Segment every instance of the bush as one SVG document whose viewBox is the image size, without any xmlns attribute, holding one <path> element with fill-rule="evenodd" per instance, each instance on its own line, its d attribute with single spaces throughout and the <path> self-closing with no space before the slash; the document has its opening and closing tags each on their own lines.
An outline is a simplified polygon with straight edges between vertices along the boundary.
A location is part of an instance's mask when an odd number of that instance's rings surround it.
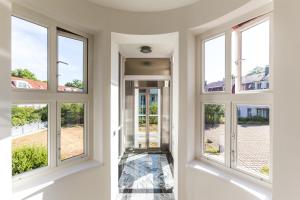
<svg viewBox="0 0 300 200">
<path fill-rule="evenodd" d="M 214 125 L 215 124 L 225 123 L 224 122 L 225 109 L 224 105 L 214 104 L 208 104 L 206 105 L 205 106 L 205 123 L 208 124 Z"/>
<path fill-rule="evenodd" d="M 19 126 L 23 126 L 23 125 L 32 123 L 37 122 L 41 120 L 41 118 L 39 114 L 35 108 L 31 107 L 23 107 L 13 106 L 12 109 L 12 124 L 14 127 Z"/>
<path fill-rule="evenodd" d="M 238 120 L 238 124 L 261 124 L 261 125 L 265 124 L 269 124 L 269 120 L 270 119 L 259 116 L 255 116 L 251 117 L 239 117 Z"/>
<path fill-rule="evenodd" d="M 33 145 L 31 146 L 27 146 L 19 147 L 13 150 L 12 155 L 12 175 L 16 175 L 31 170 L 46 166 L 48 165 L 48 157 L 47 148 L 44 146 Z"/>
<path fill-rule="evenodd" d="M 61 124 L 62 126 L 73 125 L 83 124 L 84 122 L 84 108 L 83 104 L 77 103 L 66 103 L 62 105 L 61 110 Z"/>
</svg>

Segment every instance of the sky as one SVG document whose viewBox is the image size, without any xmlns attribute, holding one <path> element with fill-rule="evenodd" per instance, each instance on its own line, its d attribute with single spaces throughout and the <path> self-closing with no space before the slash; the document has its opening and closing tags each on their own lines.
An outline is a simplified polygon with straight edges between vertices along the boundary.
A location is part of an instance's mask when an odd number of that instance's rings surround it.
<svg viewBox="0 0 300 200">
<path fill-rule="evenodd" d="M 225 78 L 225 35 L 222 35 L 218 37 L 205 42 L 205 81 L 207 81 L 207 85 L 208 84 L 212 82 L 221 81 Z"/>
<path fill-rule="evenodd" d="M 47 80 L 47 57 L 48 59 L 47 50 L 47 28 L 31 23 L 16 17 L 12 17 L 12 70 L 19 68 L 25 68 L 29 70 L 35 74 L 38 79 L 43 81 Z M 64 85 L 66 82 L 70 82 L 75 79 L 83 80 L 83 42 L 76 40 L 58 36 L 58 54 L 59 60 L 68 63 L 68 65 L 63 64 L 59 64 L 59 81 L 60 85 Z"/>
<path fill-rule="evenodd" d="M 242 32 L 242 77 L 249 73 L 252 69 L 258 66 L 263 67 L 269 64 L 269 21 L 266 21 L 258 25 L 248 29 Z M 223 80 L 225 76 L 225 35 L 220 36 L 205 42 L 205 80 L 209 83 Z M 232 53 L 236 53 L 234 47 Z M 234 68 L 232 71 L 235 72 Z M 235 61 L 233 59 L 233 64 Z M 235 59 L 235 56 L 232 58 Z"/>
<path fill-rule="evenodd" d="M 242 58 L 244 59 L 242 62 L 242 74 L 243 76 L 249 73 L 249 71 L 257 66 L 264 67 L 269 64 L 269 21 L 266 21 L 262 23 L 247 30 L 243 32 L 242 33 Z"/>
</svg>

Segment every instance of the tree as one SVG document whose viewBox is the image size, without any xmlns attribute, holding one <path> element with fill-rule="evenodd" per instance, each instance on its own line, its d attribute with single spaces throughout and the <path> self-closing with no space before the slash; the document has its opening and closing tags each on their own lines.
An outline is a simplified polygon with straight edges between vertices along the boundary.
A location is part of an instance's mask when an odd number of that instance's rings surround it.
<svg viewBox="0 0 300 200">
<path fill-rule="evenodd" d="M 15 77 L 24 78 L 32 80 L 39 80 L 36 77 L 36 75 L 27 69 L 16 69 L 12 71 L 11 74 L 11 75 Z"/>
<path fill-rule="evenodd" d="M 61 110 L 61 124 L 62 126 L 73 125 L 83 124 L 84 122 L 84 108 L 83 104 L 71 103 L 66 103 L 62 105 Z"/>
<path fill-rule="evenodd" d="M 12 109 L 12 125 L 15 127 L 19 126 L 23 126 L 26 124 L 28 124 L 41 121 L 41 117 L 37 110 L 35 108 L 31 107 L 23 107 L 13 106 Z"/>
<path fill-rule="evenodd" d="M 210 124 L 215 125 L 215 124 L 224 123 L 224 121 L 225 109 L 223 105 L 213 104 L 209 104 L 205 105 L 205 122 L 206 124 Z"/>
<path fill-rule="evenodd" d="M 75 79 L 71 82 L 68 82 L 64 85 L 68 87 L 73 87 L 81 89 L 83 89 L 83 82 L 81 80 Z"/>
</svg>

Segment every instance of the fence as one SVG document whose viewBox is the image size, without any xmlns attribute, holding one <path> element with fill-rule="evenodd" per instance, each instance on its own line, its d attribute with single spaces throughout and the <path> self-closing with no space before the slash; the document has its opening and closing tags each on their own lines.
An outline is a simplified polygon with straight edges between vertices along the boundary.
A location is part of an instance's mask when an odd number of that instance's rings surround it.
<svg viewBox="0 0 300 200">
<path fill-rule="evenodd" d="M 27 124 L 23 126 L 16 127 L 12 127 L 11 133 L 12 137 L 18 137 L 23 136 L 30 133 L 39 131 L 47 128 L 48 126 L 48 122 L 37 122 L 35 123 Z"/>
</svg>

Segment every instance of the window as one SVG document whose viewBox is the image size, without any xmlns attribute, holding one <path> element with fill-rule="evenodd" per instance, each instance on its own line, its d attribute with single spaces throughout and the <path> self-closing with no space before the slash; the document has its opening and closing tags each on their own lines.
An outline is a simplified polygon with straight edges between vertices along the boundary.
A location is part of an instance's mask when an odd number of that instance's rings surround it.
<svg viewBox="0 0 300 200">
<path fill-rule="evenodd" d="M 270 24 L 269 20 L 264 20 L 264 21 L 253 25 L 255 26 L 248 26 L 237 33 L 240 35 L 241 41 L 239 44 L 240 52 L 241 50 L 239 61 L 240 59 L 240 90 L 258 90 L 269 89 L 270 71 L 269 73 L 270 64 L 269 60 L 270 34 L 269 28 Z M 262 84 L 266 86 L 262 88 Z"/>
<path fill-rule="evenodd" d="M 224 91 L 225 89 L 225 82 L 224 84 L 225 76 L 225 36 L 224 34 L 222 35 L 205 41 L 204 44 L 204 84 L 204 92 L 215 92 Z"/>
<path fill-rule="evenodd" d="M 11 84 L 13 88 L 27 89 L 42 90 L 47 90 L 48 85 L 47 80 L 48 56 L 48 32 L 47 28 L 41 26 L 22 19 L 16 17 L 12 17 L 12 65 L 11 80 Z"/>
<path fill-rule="evenodd" d="M 86 44 L 87 42 L 86 38 L 80 36 L 65 32 L 60 30 L 58 33 L 58 59 L 57 64 L 58 62 L 58 91 L 63 92 L 86 92 L 87 88 L 86 78 L 87 68 L 87 64 L 86 60 L 87 56 Z"/>
<path fill-rule="evenodd" d="M 204 142 L 203 147 L 203 151 L 204 155 L 210 158 L 220 162 L 224 163 L 225 155 L 224 157 L 225 149 L 225 105 L 219 104 L 204 104 L 204 125 L 203 130 L 204 128 L 203 140 Z"/>
<path fill-rule="evenodd" d="M 201 116 L 201 124 L 199 148 L 197 148 L 202 159 L 212 163 L 220 164 L 237 172 L 271 183 L 272 179 L 271 153 L 271 131 L 272 123 L 270 113 L 272 106 L 272 100 L 269 98 L 273 96 L 272 90 L 268 90 L 271 83 L 270 64 L 270 22 L 271 18 L 268 16 L 261 16 L 232 27 L 211 30 L 207 33 L 203 33 L 200 37 L 202 45 L 202 68 L 200 71 L 203 75 L 199 76 L 204 87 L 201 92 L 199 98 L 201 113 L 197 116 Z M 211 37 L 211 33 L 219 32 L 223 34 L 217 37 Z M 232 86 L 225 90 L 225 83 Z M 231 75 L 225 75 L 225 72 L 231 72 Z M 217 91 L 227 91 L 225 92 L 215 92 Z"/>
<path fill-rule="evenodd" d="M 59 132 L 60 140 L 60 159 L 61 161 L 69 159 L 78 156 L 84 155 L 85 151 L 84 149 L 85 147 L 85 108 L 84 104 L 80 103 L 63 103 L 60 107 L 60 134 Z"/>
<path fill-rule="evenodd" d="M 237 114 L 236 139 L 236 168 L 255 175 L 260 176 L 264 176 L 268 177 L 270 172 L 270 120 L 269 115 L 262 116 L 261 113 L 262 109 L 266 110 L 269 114 L 269 107 L 264 105 L 260 106 L 254 105 L 236 105 L 238 110 L 250 109 L 248 108 L 257 110 L 257 115 L 249 117 L 242 114 Z"/>
<path fill-rule="evenodd" d="M 72 33 L 57 27 L 54 22 L 44 24 L 40 22 L 30 22 L 20 18 L 12 16 L 12 74 L 11 79 L 12 91 L 12 95 L 15 96 L 12 108 L 11 118 L 12 128 L 12 164 L 14 180 L 17 181 L 29 176 L 56 170 L 68 160 L 68 166 L 77 163 L 76 160 L 85 160 L 89 155 L 88 149 L 90 149 L 87 142 L 89 126 L 88 118 L 91 98 L 87 90 L 88 75 L 87 77 L 88 67 L 87 56 L 88 41 L 87 37 L 81 36 L 76 33 Z M 51 66 L 47 63 L 57 63 L 57 68 Z M 56 35 L 57 37 L 47 37 L 50 35 Z M 23 89 L 22 93 L 17 89 Z"/>
<path fill-rule="evenodd" d="M 12 119 L 12 128 L 11 132 L 12 136 L 12 175 L 16 175 L 35 169 L 43 167 L 48 166 L 48 104 L 14 104 L 11 109 Z"/>
</svg>

